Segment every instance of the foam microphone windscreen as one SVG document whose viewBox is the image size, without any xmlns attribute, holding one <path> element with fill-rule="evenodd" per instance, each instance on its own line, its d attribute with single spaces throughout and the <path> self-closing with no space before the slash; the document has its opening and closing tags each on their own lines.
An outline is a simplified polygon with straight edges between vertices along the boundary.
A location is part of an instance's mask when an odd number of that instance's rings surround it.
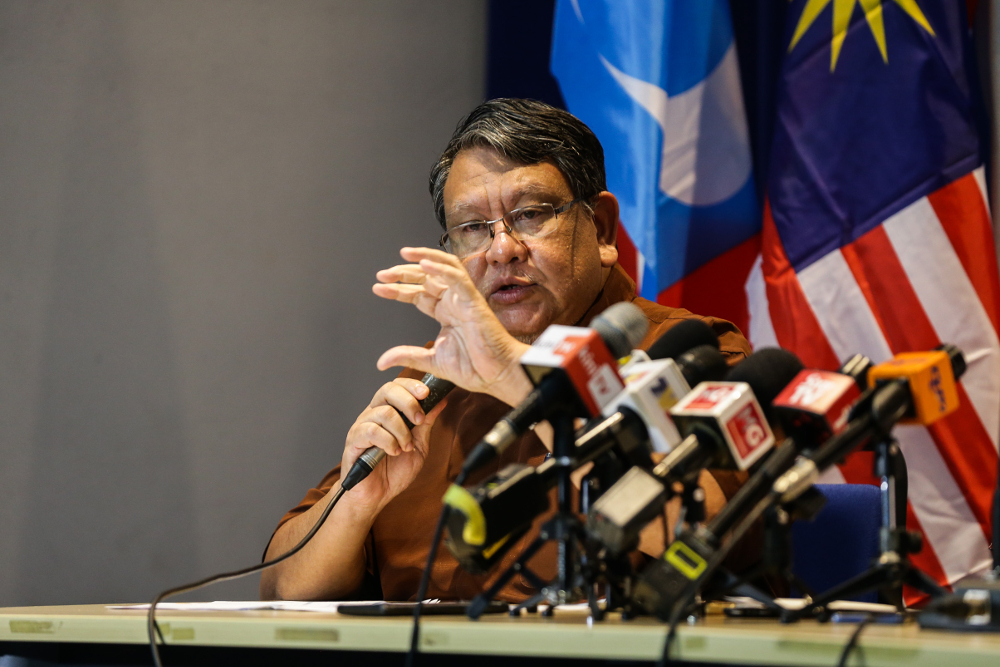
<svg viewBox="0 0 1000 667">
<path fill-rule="evenodd" d="M 656 341 L 652 344 L 647 353 L 651 359 L 659 359 L 676 358 L 689 350 L 702 345 L 709 345 L 719 350 L 718 337 L 709 325 L 698 319 L 688 319 L 682 321 L 668 330 Z"/>
<path fill-rule="evenodd" d="M 689 386 L 693 387 L 701 382 L 722 380 L 729 373 L 729 367 L 724 356 L 717 348 L 710 345 L 700 345 L 685 352 L 676 358 L 676 362 Z"/>
<path fill-rule="evenodd" d="M 772 421 L 774 417 L 772 404 L 777 395 L 805 368 L 796 355 L 786 350 L 778 348 L 761 348 L 731 369 L 725 379 L 734 382 L 744 382 L 749 384 L 755 396 L 763 409 L 768 420 Z"/>
<path fill-rule="evenodd" d="M 612 305 L 591 321 L 590 328 L 594 329 L 600 336 L 609 350 L 616 359 L 628 356 L 635 347 L 642 341 L 648 330 L 648 321 L 640 308 L 629 302 L 623 302 Z"/>
</svg>

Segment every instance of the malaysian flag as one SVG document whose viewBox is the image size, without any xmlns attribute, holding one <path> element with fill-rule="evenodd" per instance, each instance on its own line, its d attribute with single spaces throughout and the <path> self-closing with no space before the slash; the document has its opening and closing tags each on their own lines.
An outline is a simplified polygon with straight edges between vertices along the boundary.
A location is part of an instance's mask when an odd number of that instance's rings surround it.
<svg viewBox="0 0 1000 667">
<path fill-rule="evenodd" d="M 749 336 L 754 346 L 777 345 L 794 351 L 808 367 L 832 369 L 858 351 L 880 363 L 898 352 L 930 349 L 946 341 L 962 348 L 970 365 L 961 382 L 959 412 L 930 427 L 902 426 L 894 429 L 909 467 L 909 527 L 924 532 L 924 549 L 913 562 L 944 585 L 989 567 L 990 505 L 996 481 L 1000 430 L 1000 345 L 997 338 L 1000 292 L 983 172 L 984 155 L 976 127 L 977 103 L 964 3 L 923 0 L 869 1 L 794 0 L 790 5 L 784 44 L 788 45 L 781 72 L 763 219 L 762 252 L 747 282 L 750 315 Z M 872 469 L 862 461 L 849 461 L 825 481 L 869 482 Z"/>
</svg>

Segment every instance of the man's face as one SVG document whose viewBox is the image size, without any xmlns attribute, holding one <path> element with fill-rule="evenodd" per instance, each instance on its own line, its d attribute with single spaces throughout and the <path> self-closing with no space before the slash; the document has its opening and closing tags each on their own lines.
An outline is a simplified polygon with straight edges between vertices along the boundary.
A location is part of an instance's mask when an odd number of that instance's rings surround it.
<svg viewBox="0 0 1000 667">
<path fill-rule="evenodd" d="M 558 229 L 544 238 L 519 241 L 505 232 L 498 232 L 488 249 L 463 258 L 463 264 L 477 287 L 506 329 L 521 341 L 530 343 L 550 324 L 576 324 L 600 292 L 608 272 L 617 259 L 615 240 L 617 204 L 609 193 L 601 193 L 593 216 L 584 205 L 578 204 L 558 216 Z M 472 220 L 494 220 L 512 210 L 533 204 L 550 203 L 557 207 L 571 201 L 574 197 L 567 181 L 558 168 L 548 162 L 527 166 L 506 159 L 487 147 L 460 151 L 454 160 L 443 191 L 447 229 Z"/>
</svg>

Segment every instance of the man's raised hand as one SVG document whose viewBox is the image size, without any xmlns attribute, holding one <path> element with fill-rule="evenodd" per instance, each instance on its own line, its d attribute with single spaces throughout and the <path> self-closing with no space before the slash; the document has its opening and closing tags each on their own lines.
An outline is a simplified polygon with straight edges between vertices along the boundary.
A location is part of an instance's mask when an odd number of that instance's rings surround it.
<svg viewBox="0 0 1000 667">
<path fill-rule="evenodd" d="M 412 304 L 441 324 L 441 330 L 432 347 L 398 346 L 386 351 L 376 364 L 381 371 L 394 366 L 405 366 L 446 379 L 469 391 L 487 393 L 514 405 L 529 392 L 530 384 L 517 362 L 528 346 L 516 340 L 505 330 L 473 283 L 460 261 L 454 255 L 428 248 L 403 248 L 400 253 L 403 259 L 412 262 L 380 271 L 375 275 L 380 282 L 373 286 L 373 292 L 380 297 Z"/>
</svg>

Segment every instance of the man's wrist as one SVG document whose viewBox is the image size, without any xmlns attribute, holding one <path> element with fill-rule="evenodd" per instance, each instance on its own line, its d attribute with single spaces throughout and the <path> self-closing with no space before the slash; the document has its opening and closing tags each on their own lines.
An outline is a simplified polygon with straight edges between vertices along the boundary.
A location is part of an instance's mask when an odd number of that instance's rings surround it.
<svg viewBox="0 0 1000 667">
<path fill-rule="evenodd" d="M 520 359 L 530 346 L 518 342 L 509 355 L 511 360 L 499 377 L 490 394 L 496 398 L 513 407 L 519 404 L 529 395 L 534 387 L 520 363 Z"/>
<path fill-rule="evenodd" d="M 371 499 L 362 494 L 354 493 L 350 490 L 344 493 L 338 502 L 338 508 L 346 520 L 355 525 L 366 525 L 370 528 L 377 516 L 390 500 L 385 498 Z M 337 490 L 332 488 L 331 493 Z"/>
</svg>

